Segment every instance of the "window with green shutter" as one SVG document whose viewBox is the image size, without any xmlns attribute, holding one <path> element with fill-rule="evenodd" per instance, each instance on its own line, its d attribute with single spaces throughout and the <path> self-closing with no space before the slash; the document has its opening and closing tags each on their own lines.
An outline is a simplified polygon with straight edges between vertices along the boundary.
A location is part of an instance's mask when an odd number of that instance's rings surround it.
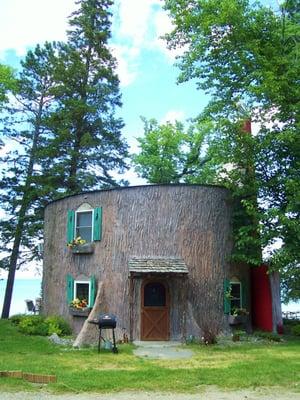
<svg viewBox="0 0 300 400">
<path fill-rule="evenodd" d="M 67 288 L 66 286 L 67 294 L 67 304 L 70 305 L 70 304 L 74 299 L 74 280 L 72 276 L 68 274 L 67 277 Z"/>
<path fill-rule="evenodd" d="M 94 209 L 94 213 L 93 230 L 93 240 L 96 241 L 100 241 L 102 237 L 102 207 L 98 207 Z"/>
<path fill-rule="evenodd" d="M 75 232 L 74 228 L 75 224 L 75 211 L 73 210 L 68 210 L 67 217 L 67 243 L 70 243 L 75 237 Z"/>
<path fill-rule="evenodd" d="M 94 305 L 96 293 L 96 280 L 95 276 L 92 276 L 90 280 L 90 290 L 89 301 L 90 307 L 93 307 Z"/>
<path fill-rule="evenodd" d="M 88 280 L 75 280 L 72 276 L 68 274 L 67 277 L 67 302 L 69 306 L 75 299 L 77 306 L 75 304 L 71 305 L 80 308 L 80 302 L 84 303 L 86 307 L 92 308 L 94 306 L 96 291 L 96 279 L 94 275 Z"/>
<path fill-rule="evenodd" d="M 87 243 L 94 241 L 100 241 L 102 238 L 102 207 L 96 207 L 94 210 L 89 204 L 85 203 L 76 210 L 69 210 L 67 217 L 67 243 L 71 243 L 75 239 L 79 237 Z"/>
</svg>

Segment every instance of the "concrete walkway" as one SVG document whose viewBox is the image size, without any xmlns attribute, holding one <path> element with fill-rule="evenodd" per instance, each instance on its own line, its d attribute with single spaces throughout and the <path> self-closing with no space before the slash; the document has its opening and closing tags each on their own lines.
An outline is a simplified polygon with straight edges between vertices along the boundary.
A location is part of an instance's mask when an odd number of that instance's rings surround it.
<svg viewBox="0 0 300 400">
<path fill-rule="evenodd" d="M 136 341 L 132 343 L 138 347 L 134 351 L 134 355 L 141 357 L 147 357 L 153 359 L 187 359 L 192 357 L 194 353 L 190 350 L 186 349 L 182 346 L 180 342 L 175 342 L 169 341 L 165 342 L 161 341 Z"/>
</svg>

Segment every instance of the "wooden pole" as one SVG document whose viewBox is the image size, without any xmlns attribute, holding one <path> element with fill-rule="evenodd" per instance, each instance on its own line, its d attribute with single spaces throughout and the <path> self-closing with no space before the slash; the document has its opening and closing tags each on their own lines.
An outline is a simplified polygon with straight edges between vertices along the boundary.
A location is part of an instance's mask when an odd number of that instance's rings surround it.
<svg viewBox="0 0 300 400">
<path fill-rule="evenodd" d="M 187 295 L 187 284 L 188 280 L 186 275 L 185 275 L 182 277 L 183 281 L 183 304 L 182 323 L 182 343 L 186 343 L 186 323 L 187 305 L 188 298 Z"/>
<path fill-rule="evenodd" d="M 130 275 L 129 288 L 129 319 L 130 327 L 129 338 L 130 342 L 133 342 L 133 307 L 134 301 L 133 303 L 134 288 L 134 284 L 133 279 L 134 279 L 132 275 Z"/>
</svg>

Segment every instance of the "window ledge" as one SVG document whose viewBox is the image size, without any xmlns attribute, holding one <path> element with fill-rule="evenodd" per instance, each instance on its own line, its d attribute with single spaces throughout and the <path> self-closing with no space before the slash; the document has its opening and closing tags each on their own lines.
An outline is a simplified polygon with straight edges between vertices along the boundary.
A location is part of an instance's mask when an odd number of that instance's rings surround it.
<svg viewBox="0 0 300 400">
<path fill-rule="evenodd" d="M 72 253 L 75 254 L 92 254 L 94 251 L 94 244 L 92 243 L 84 243 L 86 244 L 79 245 L 72 248 Z"/>
<path fill-rule="evenodd" d="M 243 324 L 247 323 L 248 319 L 248 316 L 246 315 L 239 315 L 235 316 L 233 315 L 229 315 L 228 318 L 229 325 L 236 325 Z"/>
<path fill-rule="evenodd" d="M 69 310 L 71 315 L 75 317 L 88 317 L 89 313 L 90 313 L 91 309 L 88 307 L 82 309 L 78 309 L 70 307 L 70 309 Z"/>
</svg>

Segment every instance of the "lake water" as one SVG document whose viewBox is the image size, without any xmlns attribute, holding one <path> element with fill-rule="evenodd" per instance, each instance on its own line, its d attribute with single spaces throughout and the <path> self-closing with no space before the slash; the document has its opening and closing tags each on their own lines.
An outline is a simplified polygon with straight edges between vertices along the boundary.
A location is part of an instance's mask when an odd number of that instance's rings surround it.
<svg viewBox="0 0 300 400">
<path fill-rule="evenodd" d="M 16 279 L 14 286 L 11 306 L 10 311 L 10 316 L 20 313 L 26 313 L 26 307 L 25 300 L 28 299 L 35 301 L 36 298 L 41 297 L 41 279 L 34 278 L 36 279 Z M 4 298 L 6 286 L 6 279 L 2 279 L 4 280 L 0 280 L 0 314 L 2 311 Z"/>
</svg>

